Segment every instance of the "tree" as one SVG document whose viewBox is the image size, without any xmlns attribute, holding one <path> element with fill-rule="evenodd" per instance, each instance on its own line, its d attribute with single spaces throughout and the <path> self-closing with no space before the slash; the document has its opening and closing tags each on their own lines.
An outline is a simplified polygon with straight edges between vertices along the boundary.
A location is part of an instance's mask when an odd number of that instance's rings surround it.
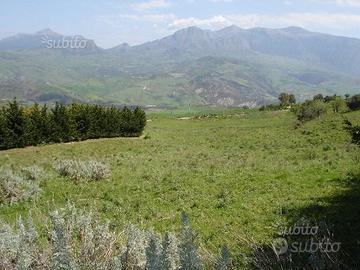
<svg viewBox="0 0 360 270">
<path fill-rule="evenodd" d="M 140 108 L 138 107 L 134 110 L 133 115 L 133 124 L 135 128 L 135 135 L 140 135 L 143 131 L 146 125 L 147 119 L 146 120 L 146 116 L 145 112 Z"/>
<path fill-rule="evenodd" d="M 46 105 L 44 105 L 41 109 L 38 104 L 35 104 L 34 106 L 30 108 L 28 113 L 27 115 L 28 119 L 27 136 L 27 140 L 29 145 L 37 145 L 41 143 L 47 142 L 50 130 L 48 115 Z"/>
<path fill-rule="evenodd" d="M 25 137 L 26 133 L 26 119 L 23 108 L 19 104 L 15 98 L 13 102 L 9 102 L 8 106 L 3 111 L 4 118 L 5 124 L 5 128 L 7 132 L 7 148 L 20 148 L 26 146 L 26 141 Z"/>
<path fill-rule="evenodd" d="M 8 130 L 6 126 L 5 119 L 3 114 L 3 110 L 0 110 L 0 150 L 4 150 L 8 148 Z"/>
<path fill-rule="evenodd" d="M 291 94 L 289 96 L 289 101 L 290 105 L 296 104 L 296 100 L 295 95 Z"/>
<path fill-rule="evenodd" d="M 318 94 L 314 96 L 313 99 L 314 101 L 319 100 L 324 101 L 324 98 L 322 94 Z"/>
<path fill-rule="evenodd" d="M 284 92 L 279 95 L 280 106 L 281 105 L 283 107 L 287 107 L 292 105 L 296 103 L 296 99 L 294 95 L 292 94 L 284 93 Z"/>
<path fill-rule="evenodd" d="M 347 102 L 348 104 L 348 108 L 349 106 L 350 110 L 360 110 L 360 94 L 356 95 L 355 95 L 349 98 Z"/>
<path fill-rule="evenodd" d="M 92 123 L 91 122 L 90 106 L 86 105 L 78 104 L 72 104 L 69 109 L 69 114 L 73 122 L 74 126 L 74 135 L 77 139 L 82 140 L 84 140 L 89 139 L 90 135 L 89 133 L 91 128 Z"/>
<path fill-rule="evenodd" d="M 73 124 L 70 117 L 65 105 L 56 102 L 55 106 L 51 111 L 50 119 L 51 123 L 51 141 L 56 142 L 67 142 L 71 141 L 74 137 L 74 129 Z"/>
<path fill-rule="evenodd" d="M 330 100 L 330 106 L 331 106 L 334 113 L 338 113 L 347 111 L 348 109 L 346 101 L 342 98 L 338 96 L 335 96 L 331 102 Z"/>
<path fill-rule="evenodd" d="M 297 116 L 299 121 L 308 121 L 319 117 L 327 112 L 327 106 L 323 101 L 317 100 L 315 101 L 308 101 L 301 105 Z"/>
</svg>

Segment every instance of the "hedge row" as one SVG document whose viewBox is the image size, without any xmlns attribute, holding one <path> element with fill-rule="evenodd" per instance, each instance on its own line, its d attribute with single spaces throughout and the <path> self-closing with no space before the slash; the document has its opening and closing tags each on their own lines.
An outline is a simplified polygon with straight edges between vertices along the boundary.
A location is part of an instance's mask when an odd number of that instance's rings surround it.
<svg viewBox="0 0 360 270">
<path fill-rule="evenodd" d="M 74 104 L 66 106 L 57 102 L 52 108 L 36 104 L 31 107 L 23 107 L 15 99 L 0 110 L 0 150 L 15 148 L 19 148 L 27 146 L 51 143 L 70 142 L 91 139 L 118 137 L 135 137 L 140 136 L 144 129 L 146 124 L 146 116 L 144 111 L 139 108 L 132 110 L 126 107 L 122 109 L 114 107 L 105 107 L 97 105 Z"/>
</svg>

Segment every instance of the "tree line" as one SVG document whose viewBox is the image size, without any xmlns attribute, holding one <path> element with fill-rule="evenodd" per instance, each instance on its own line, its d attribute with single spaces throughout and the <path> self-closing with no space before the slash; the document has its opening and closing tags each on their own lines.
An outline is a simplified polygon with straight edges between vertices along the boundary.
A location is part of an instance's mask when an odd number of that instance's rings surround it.
<svg viewBox="0 0 360 270">
<path fill-rule="evenodd" d="M 331 96 L 325 96 L 325 97 L 321 94 L 316 94 L 312 100 L 308 100 L 303 103 L 296 106 L 293 109 L 294 112 L 297 113 L 298 120 L 302 121 L 302 122 L 311 120 L 319 117 L 325 114 L 330 111 L 334 113 L 342 113 L 350 111 L 360 110 L 360 94 L 352 96 L 346 94 L 345 98 L 340 96 L 335 95 Z"/>
<path fill-rule="evenodd" d="M 80 104 L 76 104 L 66 105 L 58 103 L 51 107 L 44 105 L 35 104 L 30 107 L 21 106 L 18 101 L 15 99 L 0 109 L 0 150 L 15 148 L 20 148 L 28 146 L 35 146 L 41 144 L 80 141 L 89 139 L 93 139 L 117 137 L 135 137 L 140 136 L 144 129 L 146 124 L 146 114 L 140 107 L 133 110 L 126 107 L 119 109 L 115 107 L 106 107 L 98 105 Z"/>
</svg>

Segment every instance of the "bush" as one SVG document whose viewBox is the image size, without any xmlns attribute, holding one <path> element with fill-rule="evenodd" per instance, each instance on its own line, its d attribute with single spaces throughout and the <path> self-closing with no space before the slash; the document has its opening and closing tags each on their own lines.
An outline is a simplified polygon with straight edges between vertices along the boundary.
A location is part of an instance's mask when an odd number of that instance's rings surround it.
<svg viewBox="0 0 360 270">
<path fill-rule="evenodd" d="M 23 269 L 49 269 L 60 270 L 71 269 L 86 270 L 90 269 L 103 270 L 143 270 L 147 269 L 166 270 L 174 270 L 181 269 L 188 270 L 202 269 L 202 262 L 197 252 L 197 248 L 194 243 L 194 234 L 189 226 L 188 221 L 183 222 L 180 244 L 174 234 L 166 234 L 161 243 L 161 237 L 147 231 L 141 230 L 130 224 L 120 235 L 111 230 L 108 222 L 100 222 L 98 217 L 91 213 L 77 209 L 70 205 L 63 209 L 50 213 L 50 224 L 45 224 L 49 237 L 43 239 L 40 243 L 37 231 L 30 216 L 25 224 L 20 217 L 16 229 L 0 221 L 0 269 L 14 270 Z M 230 254 L 227 249 L 223 249 L 221 258 L 217 262 L 217 269 L 226 270 L 231 262 Z M 179 254 L 183 255 L 180 261 Z"/>
<path fill-rule="evenodd" d="M 62 176 L 70 178 L 72 180 L 78 181 L 82 180 L 89 181 L 99 181 L 106 178 L 110 177 L 110 171 L 109 166 L 104 163 L 93 160 L 86 161 L 74 160 L 63 160 L 55 163 L 54 167 L 58 172 Z"/>
<path fill-rule="evenodd" d="M 43 169 L 35 165 L 31 166 L 24 168 L 21 169 L 21 172 L 24 177 L 29 180 L 36 181 L 40 180 L 45 177 L 46 174 L 45 173 Z"/>
<path fill-rule="evenodd" d="M 346 101 L 342 98 L 338 96 L 335 96 L 329 103 L 334 113 L 342 113 L 348 111 L 349 108 L 348 107 Z"/>
<path fill-rule="evenodd" d="M 21 201 L 25 201 L 37 197 L 41 191 L 37 183 L 18 175 L 16 175 L 10 170 L 0 171 L 0 204 L 7 203 L 11 203 L 9 204 L 15 203 Z"/>
<path fill-rule="evenodd" d="M 357 145 L 360 146 L 360 126 L 356 126 L 351 123 L 350 121 L 346 120 L 345 121 L 345 129 L 349 132 L 352 137 L 352 142 Z"/>
<path fill-rule="evenodd" d="M 349 98 L 347 101 L 348 107 L 351 108 L 349 109 L 354 111 L 356 110 L 360 110 L 360 94 L 356 95 L 355 95 Z"/>
<path fill-rule="evenodd" d="M 316 100 L 314 101 L 308 101 L 303 104 L 299 107 L 299 111 L 297 115 L 298 119 L 299 120 L 303 122 L 306 121 L 312 120 L 318 118 L 323 115 L 327 113 L 328 106 L 322 101 L 320 100 Z"/>
</svg>

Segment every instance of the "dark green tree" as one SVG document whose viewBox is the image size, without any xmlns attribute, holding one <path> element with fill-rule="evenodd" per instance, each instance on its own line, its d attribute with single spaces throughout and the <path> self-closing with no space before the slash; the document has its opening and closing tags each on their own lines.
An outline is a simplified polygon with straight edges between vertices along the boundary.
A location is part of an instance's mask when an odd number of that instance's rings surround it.
<svg viewBox="0 0 360 270">
<path fill-rule="evenodd" d="M 54 107 L 51 111 L 50 117 L 51 135 L 51 141 L 54 142 L 68 142 L 73 140 L 74 138 L 75 133 L 74 128 L 71 117 L 70 116 L 65 105 L 61 104 L 57 102 Z"/>
<path fill-rule="evenodd" d="M 137 136 L 141 135 L 144 130 L 147 121 L 145 112 L 140 108 L 138 106 L 133 112 L 133 124 L 135 128 L 135 135 Z"/>
<path fill-rule="evenodd" d="M 69 114 L 73 124 L 74 130 L 74 135 L 76 139 L 81 140 L 85 140 L 90 138 L 90 131 L 92 123 L 91 114 L 90 115 L 91 106 L 89 105 L 76 104 L 72 104 L 69 109 Z"/>
<path fill-rule="evenodd" d="M 3 109 L 3 115 L 5 123 L 5 128 L 7 132 L 6 142 L 7 148 L 20 148 L 26 146 L 26 134 L 27 120 L 23 108 L 19 104 L 15 98 L 12 102 L 9 102 L 8 107 Z"/>
<path fill-rule="evenodd" d="M 318 94 L 313 97 L 314 102 L 315 100 L 319 100 L 324 101 L 324 96 L 322 94 Z"/>
<path fill-rule="evenodd" d="M 352 137 L 352 142 L 360 147 L 360 126 L 358 125 L 353 125 L 349 120 L 345 120 L 345 129 L 349 132 Z"/>
<path fill-rule="evenodd" d="M 4 150 L 8 148 L 8 137 L 9 139 L 8 133 L 8 129 L 7 129 L 5 120 L 4 115 L 4 110 L 2 109 L 0 109 L 0 150 Z"/>
<path fill-rule="evenodd" d="M 27 136 L 27 141 L 29 145 L 37 145 L 39 144 L 48 142 L 49 138 L 50 130 L 49 119 L 46 106 L 45 104 L 42 108 L 37 104 L 34 105 L 34 106 L 30 108 L 27 114 L 28 121 Z"/>
<path fill-rule="evenodd" d="M 351 97 L 347 100 L 348 106 L 350 109 L 351 110 L 355 111 L 356 110 L 360 110 L 360 94 L 356 95 L 355 95 Z"/>
<path fill-rule="evenodd" d="M 294 95 L 292 94 L 284 93 L 284 92 L 279 95 L 280 106 L 285 107 L 287 107 L 292 105 L 296 103 L 296 99 Z"/>
</svg>

